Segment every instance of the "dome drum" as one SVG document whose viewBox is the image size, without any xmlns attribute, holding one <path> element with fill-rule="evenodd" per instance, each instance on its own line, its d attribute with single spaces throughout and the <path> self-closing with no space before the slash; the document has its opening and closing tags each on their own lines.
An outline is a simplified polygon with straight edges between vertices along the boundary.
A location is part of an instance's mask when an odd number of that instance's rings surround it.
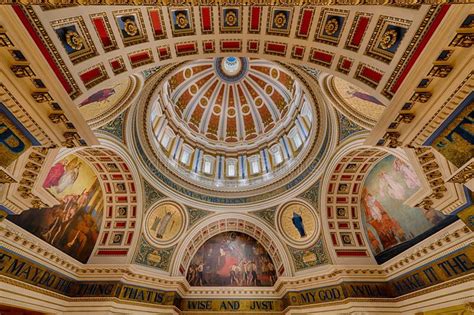
<svg viewBox="0 0 474 315">
<path fill-rule="evenodd" d="M 265 61 L 242 58 L 227 57 L 194 62 L 172 73 L 157 90 L 157 95 L 151 115 L 151 130 L 153 141 L 160 154 L 165 156 L 169 167 L 176 169 L 188 179 L 196 180 L 203 186 L 232 189 L 260 184 L 285 174 L 291 166 L 296 164 L 295 159 L 299 159 L 313 134 L 315 113 L 309 100 L 301 85 L 279 65 Z M 225 63 L 232 61 L 228 71 L 234 71 L 232 67 L 236 64 L 247 74 L 236 80 L 229 80 L 225 77 L 231 75 L 222 73 Z"/>
</svg>

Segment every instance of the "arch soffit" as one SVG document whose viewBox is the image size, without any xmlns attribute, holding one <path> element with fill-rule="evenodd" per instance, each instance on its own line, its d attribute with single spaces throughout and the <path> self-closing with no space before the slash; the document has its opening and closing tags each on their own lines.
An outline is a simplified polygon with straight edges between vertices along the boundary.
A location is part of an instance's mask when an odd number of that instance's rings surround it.
<svg viewBox="0 0 474 315">
<path fill-rule="evenodd" d="M 376 148 L 364 145 L 365 134 L 359 134 L 346 140 L 340 147 L 327 167 L 327 171 L 322 179 L 322 187 L 327 193 L 326 198 L 321 198 L 321 207 L 322 229 L 328 245 L 331 257 L 336 264 L 349 264 L 353 263 L 368 264 L 376 264 L 375 259 L 369 247 L 362 220 L 360 205 L 360 198 L 364 181 L 372 168 L 383 158 L 391 154 L 407 162 L 407 157 L 401 149 Z M 350 249 L 342 243 L 342 234 L 348 234 L 352 242 Z M 343 209 L 343 215 L 337 215 L 337 208 Z M 347 188 L 343 190 L 339 189 L 341 183 Z"/>
<path fill-rule="evenodd" d="M 104 196 L 105 211 L 97 241 L 88 263 L 127 263 L 131 262 L 140 234 L 142 216 L 143 192 L 139 172 L 124 146 L 113 138 L 102 133 L 96 133 L 101 145 L 90 147 L 61 150 L 54 161 L 58 161 L 71 154 L 77 155 L 88 164 L 97 176 L 101 185 Z M 127 215 L 124 219 L 115 211 L 122 205 L 127 205 Z M 114 233 L 123 233 L 121 244 L 111 244 Z M 125 191 L 117 191 L 113 185 L 118 182 L 125 182 Z M 118 168 L 113 170 L 107 163 L 114 163 Z"/>
</svg>

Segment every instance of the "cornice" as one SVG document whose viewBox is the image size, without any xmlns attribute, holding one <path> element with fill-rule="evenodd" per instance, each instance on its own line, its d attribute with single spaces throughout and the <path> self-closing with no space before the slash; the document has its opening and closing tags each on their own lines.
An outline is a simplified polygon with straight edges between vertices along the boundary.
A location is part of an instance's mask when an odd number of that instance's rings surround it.
<svg viewBox="0 0 474 315">
<path fill-rule="evenodd" d="M 387 281 L 405 272 L 409 272 L 422 264 L 436 259 L 474 242 L 474 236 L 471 231 L 460 222 L 454 223 L 455 228 L 435 234 L 436 238 L 431 237 L 425 242 L 423 247 L 418 247 L 407 255 L 400 255 L 383 265 L 348 266 L 344 265 L 328 265 L 314 268 L 312 276 L 304 275 L 288 277 L 281 277 L 273 288 L 236 288 L 190 287 L 183 276 L 173 277 L 150 268 L 131 264 L 95 264 L 86 265 L 75 261 L 51 246 L 22 231 L 19 227 L 5 220 L 0 225 L 0 244 L 8 249 L 67 275 L 75 280 L 112 280 L 166 290 L 175 290 L 183 297 L 193 298 L 212 295 L 218 297 L 226 297 L 232 295 L 247 297 L 258 295 L 262 297 L 281 298 L 290 290 L 334 285 L 343 281 Z"/>
</svg>

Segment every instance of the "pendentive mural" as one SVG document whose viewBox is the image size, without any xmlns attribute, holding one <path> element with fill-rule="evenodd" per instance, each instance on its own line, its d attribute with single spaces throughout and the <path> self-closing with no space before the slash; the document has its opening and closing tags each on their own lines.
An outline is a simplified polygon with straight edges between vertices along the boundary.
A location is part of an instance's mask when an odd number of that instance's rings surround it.
<svg viewBox="0 0 474 315">
<path fill-rule="evenodd" d="M 93 250 L 98 237 L 104 209 L 103 193 L 98 179 L 94 172 L 85 162 L 75 155 L 69 155 L 58 162 L 52 167 L 42 186 L 58 200 L 59 204 L 49 208 L 32 208 L 17 215 L 9 215 L 8 219 L 28 231 L 81 262 L 86 263 Z"/>
<path fill-rule="evenodd" d="M 130 88 L 131 84 L 131 80 L 128 78 L 110 87 L 105 88 L 96 92 L 84 100 L 79 104 L 80 111 L 81 113 L 87 121 L 94 119 L 111 111 L 113 111 L 126 96 Z"/>
<path fill-rule="evenodd" d="M 416 237 L 443 223 L 446 218 L 440 211 L 409 207 L 403 203 L 421 187 L 419 180 L 413 169 L 401 160 L 390 155 L 378 162 L 367 176 L 363 187 L 361 204 L 365 229 L 372 251 L 376 255 L 395 247 Z"/>
<path fill-rule="evenodd" d="M 376 121 L 379 119 L 385 109 L 384 104 L 370 94 L 366 92 L 360 88 L 344 80 L 337 77 L 334 77 L 332 81 L 335 90 L 346 104 L 353 110 L 360 113 L 364 116 Z"/>
<path fill-rule="evenodd" d="M 224 232 L 213 237 L 206 241 L 193 257 L 186 276 L 188 282 L 193 286 L 272 286 L 277 279 L 277 272 L 271 258 L 263 246 L 253 238 L 246 234 L 238 232 Z"/>
</svg>

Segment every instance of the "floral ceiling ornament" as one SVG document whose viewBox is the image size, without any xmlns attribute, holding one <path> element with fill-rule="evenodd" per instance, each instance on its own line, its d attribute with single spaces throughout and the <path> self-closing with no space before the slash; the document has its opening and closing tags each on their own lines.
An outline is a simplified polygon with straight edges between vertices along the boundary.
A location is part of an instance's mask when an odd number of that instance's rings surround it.
<svg viewBox="0 0 474 315">
<path fill-rule="evenodd" d="M 84 45 L 84 40 L 77 32 L 73 31 L 68 31 L 66 34 L 66 40 L 67 44 L 75 50 L 78 51 L 82 49 Z"/>
<path fill-rule="evenodd" d="M 385 32 L 382 37 L 380 44 L 380 47 L 384 49 L 389 49 L 396 43 L 398 36 L 397 31 L 392 29 Z"/>
<path fill-rule="evenodd" d="M 187 28 L 189 23 L 188 19 L 184 13 L 178 13 L 176 17 L 177 26 L 182 29 Z"/>
<path fill-rule="evenodd" d="M 124 28 L 125 32 L 130 36 L 135 36 L 138 32 L 138 28 L 136 24 L 133 20 L 129 19 L 127 19 L 124 24 L 125 27 Z"/>
<path fill-rule="evenodd" d="M 276 15 L 274 19 L 274 23 L 277 27 L 281 28 L 284 27 L 285 24 L 287 20 L 285 15 L 284 13 L 280 13 Z"/>
<path fill-rule="evenodd" d="M 326 23 L 325 27 L 325 31 L 328 35 L 332 35 L 336 33 L 337 32 L 339 28 L 339 24 L 337 20 L 338 19 L 332 18 Z"/>
</svg>

